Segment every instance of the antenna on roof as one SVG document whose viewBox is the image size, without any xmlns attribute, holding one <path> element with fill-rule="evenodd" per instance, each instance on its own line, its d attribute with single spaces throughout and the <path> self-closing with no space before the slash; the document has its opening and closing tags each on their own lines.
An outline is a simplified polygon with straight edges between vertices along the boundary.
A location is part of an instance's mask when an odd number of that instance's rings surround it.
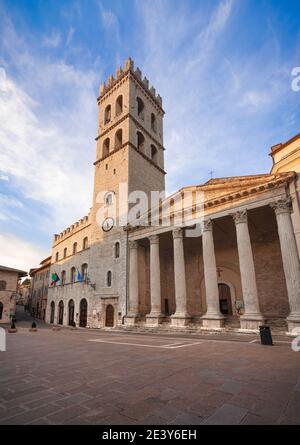
<svg viewBox="0 0 300 445">
<path fill-rule="evenodd" d="M 213 178 L 213 174 L 216 173 L 212 170 L 210 171 L 209 172 L 211 179 Z"/>
</svg>

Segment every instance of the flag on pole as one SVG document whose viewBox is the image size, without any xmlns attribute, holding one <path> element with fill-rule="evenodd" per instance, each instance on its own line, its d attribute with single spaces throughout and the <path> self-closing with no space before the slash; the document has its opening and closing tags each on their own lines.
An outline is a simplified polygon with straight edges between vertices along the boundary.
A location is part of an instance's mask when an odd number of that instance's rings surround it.
<svg viewBox="0 0 300 445">
<path fill-rule="evenodd" d="M 55 272 L 56 273 L 52 273 L 52 279 L 51 286 L 54 285 L 59 281 L 60 281 L 60 279 L 57 273 Z"/>
<path fill-rule="evenodd" d="M 77 281 L 82 282 L 83 280 L 83 278 L 80 273 L 78 269 L 77 277 Z"/>
</svg>

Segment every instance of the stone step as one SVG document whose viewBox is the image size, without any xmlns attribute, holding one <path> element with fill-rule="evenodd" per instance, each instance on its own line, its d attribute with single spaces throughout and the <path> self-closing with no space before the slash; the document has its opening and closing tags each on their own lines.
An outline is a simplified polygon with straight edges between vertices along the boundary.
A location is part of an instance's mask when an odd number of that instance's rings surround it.
<svg viewBox="0 0 300 445">
<path fill-rule="evenodd" d="M 221 330 L 201 330 L 202 324 L 200 323 L 191 323 L 185 327 L 171 327 L 169 322 L 162 323 L 159 327 L 148 327 L 144 321 L 141 322 L 134 326 L 130 326 L 122 325 L 117 328 L 121 330 L 126 331 L 146 333 L 157 333 L 161 332 L 167 333 L 171 333 L 204 334 L 216 333 L 229 334 L 235 333 L 242 334 L 249 334 L 249 332 L 240 331 L 240 322 L 238 317 L 227 317 L 225 321 L 225 327 Z M 271 332 L 276 335 L 285 335 L 287 331 L 287 324 L 284 318 L 270 318 L 266 320 L 266 325 L 270 326 Z"/>
</svg>

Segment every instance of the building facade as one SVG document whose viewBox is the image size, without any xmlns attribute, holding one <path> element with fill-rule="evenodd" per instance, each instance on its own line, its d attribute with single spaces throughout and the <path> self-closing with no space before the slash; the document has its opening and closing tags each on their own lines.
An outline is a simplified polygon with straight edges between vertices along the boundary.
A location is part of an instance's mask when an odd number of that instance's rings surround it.
<svg viewBox="0 0 300 445">
<path fill-rule="evenodd" d="M 31 279 L 29 278 L 24 278 L 26 279 L 21 282 L 20 282 L 17 289 L 16 304 L 18 305 L 22 305 L 26 307 L 28 306 L 30 294 L 31 284 Z"/>
<path fill-rule="evenodd" d="M 4 266 L 0 266 L 0 323 L 9 323 L 14 315 L 15 314 L 17 289 L 20 278 L 27 276 L 27 272 L 12 268 Z"/>
<path fill-rule="evenodd" d="M 28 302 L 28 309 L 32 316 L 40 319 L 45 320 L 46 316 L 47 302 L 48 292 L 50 281 L 50 277 L 51 255 L 41 262 L 39 268 L 32 269 L 28 272 L 31 278 L 29 295 Z"/>
<path fill-rule="evenodd" d="M 94 179 L 93 202 L 89 214 L 54 237 L 52 252 L 50 276 L 57 274 L 57 280 L 49 289 L 46 320 L 51 323 L 101 328 L 121 325 L 164 328 L 222 329 L 230 325 L 246 331 L 257 331 L 258 327 L 267 320 L 290 332 L 300 326 L 300 266 L 299 261 L 300 239 L 299 188 L 300 158 L 300 135 L 283 144 L 272 147 L 273 168 L 270 174 L 213 179 L 204 184 L 186 187 L 169 197 L 164 197 L 165 185 L 162 100 L 138 68 L 134 69 L 133 61 L 129 57 L 123 68 L 117 68 L 116 77 L 110 76 L 107 85 L 101 85 L 98 100 L 99 112 Z"/>
</svg>

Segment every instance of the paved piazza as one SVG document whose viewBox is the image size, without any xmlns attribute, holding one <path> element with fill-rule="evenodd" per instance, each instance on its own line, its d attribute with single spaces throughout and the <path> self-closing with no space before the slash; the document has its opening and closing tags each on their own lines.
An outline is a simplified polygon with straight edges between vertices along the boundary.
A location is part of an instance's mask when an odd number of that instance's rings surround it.
<svg viewBox="0 0 300 445">
<path fill-rule="evenodd" d="M 128 424 L 183 425 L 206 424 L 300 424 L 300 353 L 292 352 L 288 338 L 276 339 L 274 346 L 261 346 L 257 336 L 243 335 L 212 335 L 200 336 L 141 334 L 65 328 L 54 332 L 46 325 L 41 325 L 37 333 L 29 333 L 29 320 L 17 323 L 18 333 L 7 335 L 7 353 L 0 352 L 0 424 L 102 424 L 107 425 Z"/>
</svg>

